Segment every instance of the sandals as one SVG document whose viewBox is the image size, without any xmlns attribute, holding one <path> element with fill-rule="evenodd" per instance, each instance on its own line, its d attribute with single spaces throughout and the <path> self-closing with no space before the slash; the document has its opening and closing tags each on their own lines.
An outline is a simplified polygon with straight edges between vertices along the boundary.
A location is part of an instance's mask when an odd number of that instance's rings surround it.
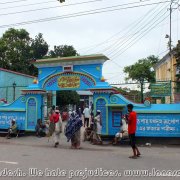
<svg viewBox="0 0 180 180">
<path fill-rule="evenodd" d="M 133 155 L 134 156 L 129 156 L 129 158 L 134 159 L 136 159 L 142 155 L 140 153 L 135 156 Z"/>
<path fill-rule="evenodd" d="M 59 142 L 56 142 L 54 146 L 56 149 L 59 144 Z"/>
<path fill-rule="evenodd" d="M 137 156 L 129 156 L 129 158 L 133 159 L 137 159 Z"/>
</svg>

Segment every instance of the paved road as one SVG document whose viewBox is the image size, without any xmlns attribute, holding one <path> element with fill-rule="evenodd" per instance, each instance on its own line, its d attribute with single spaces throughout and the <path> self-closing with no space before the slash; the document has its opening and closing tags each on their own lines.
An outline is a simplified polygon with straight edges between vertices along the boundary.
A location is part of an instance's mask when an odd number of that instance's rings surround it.
<svg viewBox="0 0 180 180">
<path fill-rule="evenodd" d="M 24 180 L 37 179 L 78 179 L 78 180 L 86 178 L 87 171 L 90 173 L 87 177 L 89 179 L 107 180 L 112 179 L 138 179 L 140 178 L 134 175 L 133 178 L 129 176 L 125 176 L 126 170 L 146 170 L 158 173 L 163 170 L 171 170 L 175 172 L 174 170 L 180 169 L 180 146 L 153 146 L 149 147 L 141 146 L 140 149 L 143 157 L 136 159 L 129 159 L 128 156 L 132 154 L 130 147 L 126 146 L 116 146 L 106 145 L 100 146 L 92 145 L 87 142 L 82 142 L 82 149 L 78 150 L 70 149 L 70 143 L 66 142 L 66 138 L 62 135 L 61 139 L 61 143 L 58 148 L 54 148 L 52 138 L 48 143 L 48 138 L 39 138 L 32 136 L 28 136 L 26 137 L 22 137 L 11 139 L 5 139 L 4 137 L 0 137 L 0 179 L 20 179 Z M 166 179 L 164 180 L 172 179 L 172 177 L 143 177 L 142 179 Z M 18 177 L 11 177 L 12 173 Z M 128 171 L 128 173 L 136 173 L 133 171 Z M 139 171 L 141 174 L 146 172 Z M 102 176 L 98 178 L 96 175 Z M 84 177 L 82 173 L 85 173 Z M 180 177 L 180 170 L 179 172 L 178 171 Z M 104 174 L 102 175 L 102 170 Z"/>
</svg>

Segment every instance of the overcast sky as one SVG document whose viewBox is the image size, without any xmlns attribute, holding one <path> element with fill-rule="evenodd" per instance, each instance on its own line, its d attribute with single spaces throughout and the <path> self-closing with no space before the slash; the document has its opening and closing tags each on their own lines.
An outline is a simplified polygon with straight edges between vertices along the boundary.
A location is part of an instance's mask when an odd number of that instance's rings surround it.
<svg viewBox="0 0 180 180">
<path fill-rule="evenodd" d="M 168 52 L 167 44 L 168 40 L 164 36 L 170 33 L 170 25 L 169 14 L 170 0 L 146 0 L 142 1 L 138 0 L 68 0 L 64 3 L 60 3 L 56 0 L 0 0 L 0 37 L 9 27 L 20 28 L 25 28 L 33 39 L 38 33 L 42 33 L 45 40 L 50 45 L 50 49 L 52 49 L 54 45 L 73 45 L 80 55 L 85 55 L 101 53 L 107 56 L 110 60 L 105 63 L 103 67 L 103 75 L 108 82 L 123 82 L 125 76 L 123 72 L 124 67 L 133 64 L 142 58 L 146 58 L 150 55 L 155 55 L 161 58 Z M 172 24 L 172 44 L 175 45 L 180 36 L 179 28 L 180 18 L 179 11 L 177 3 L 173 3 Z M 36 22 L 27 24 L 27 22 L 37 20 Z M 45 22 L 39 22 L 41 19 L 45 19 Z M 174 0 L 174 2 L 178 2 L 178 0 Z M 23 26 L 21 22 L 25 22 Z M 21 23 L 16 27 L 17 23 Z"/>
</svg>

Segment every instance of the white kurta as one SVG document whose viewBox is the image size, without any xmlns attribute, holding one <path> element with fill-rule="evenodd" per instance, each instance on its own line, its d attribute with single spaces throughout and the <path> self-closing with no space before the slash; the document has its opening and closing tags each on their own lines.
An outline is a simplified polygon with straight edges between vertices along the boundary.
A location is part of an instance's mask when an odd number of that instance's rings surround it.
<svg viewBox="0 0 180 180">
<path fill-rule="evenodd" d="M 99 115 L 95 117 L 95 118 L 97 122 L 97 134 L 101 134 L 102 128 L 100 121 L 101 123 L 101 116 Z"/>
<path fill-rule="evenodd" d="M 62 121 L 61 117 L 59 117 L 59 121 L 56 123 L 55 124 L 55 130 L 53 134 L 54 143 L 59 143 L 60 139 L 60 134 L 62 131 Z"/>
</svg>

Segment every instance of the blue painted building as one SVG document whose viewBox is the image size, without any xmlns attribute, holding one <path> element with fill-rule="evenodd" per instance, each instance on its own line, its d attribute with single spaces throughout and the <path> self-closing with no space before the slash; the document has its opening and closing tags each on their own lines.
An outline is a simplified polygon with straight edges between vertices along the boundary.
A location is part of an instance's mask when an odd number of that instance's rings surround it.
<svg viewBox="0 0 180 180">
<path fill-rule="evenodd" d="M 36 77 L 28 75 L 13 71 L 1 68 L 0 69 L 0 99 L 4 99 L 5 100 L 9 103 L 13 102 L 13 100 L 18 98 L 21 94 L 21 89 L 28 86 L 28 85 L 32 84 L 33 80 Z"/>
<path fill-rule="evenodd" d="M 102 114 L 103 123 L 102 134 L 107 135 L 113 135 L 119 131 L 120 123 L 122 115 L 127 114 L 127 109 L 126 105 L 130 103 L 134 105 L 134 109 L 137 113 L 137 136 L 142 137 L 180 137 L 180 104 L 151 104 L 147 101 L 143 104 L 137 104 L 130 101 L 125 98 L 119 94 L 113 94 L 117 92 L 110 91 L 112 92 L 107 93 L 107 90 L 99 89 L 100 90 L 94 89 L 94 100 L 95 108 L 101 110 Z"/>
<path fill-rule="evenodd" d="M 146 137 L 180 137 L 180 104 L 150 104 L 149 100 L 142 104 L 138 104 L 131 102 L 121 95 L 106 82 L 105 83 L 102 74 L 102 69 L 103 63 L 109 59 L 105 56 L 101 54 L 96 55 L 79 56 L 60 58 L 44 59 L 35 61 L 34 64 L 38 69 L 38 84 L 34 84 L 22 89 L 23 95 L 12 104 L 4 106 L 0 106 L 0 128 L 6 128 L 5 124 L 13 117 L 12 110 L 16 116 L 17 121 L 23 130 L 33 131 L 35 127 L 38 118 L 44 118 L 44 109 L 47 105 L 47 100 L 45 95 L 46 91 L 69 90 L 90 90 L 93 94 L 94 111 L 101 110 L 102 114 L 102 135 L 114 135 L 119 129 L 122 115 L 127 113 L 127 104 L 132 103 L 134 106 L 134 110 L 138 113 L 137 136 Z M 19 119 L 23 119 L 23 121 L 19 123 Z"/>
</svg>

